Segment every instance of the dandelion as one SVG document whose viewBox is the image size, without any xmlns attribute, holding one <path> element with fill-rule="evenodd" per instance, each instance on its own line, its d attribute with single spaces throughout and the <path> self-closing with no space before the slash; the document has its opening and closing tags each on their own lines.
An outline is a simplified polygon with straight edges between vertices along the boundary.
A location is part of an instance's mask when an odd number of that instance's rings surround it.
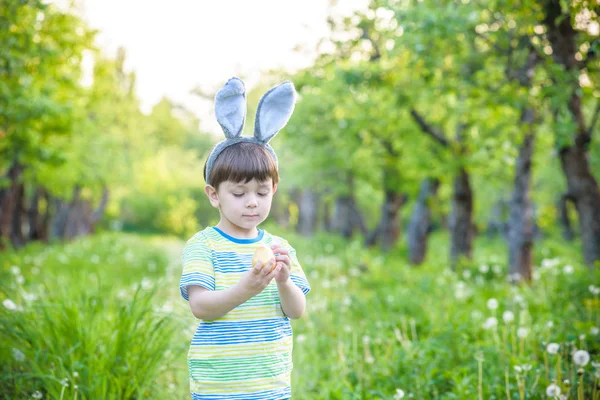
<svg viewBox="0 0 600 400">
<path fill-rule="evenodd" d="M 498 323 L 497 318 L 493 317 L 489 317 L 484 323 L 483 326 L 483 328 L 487 330 L 492 329 L 496 327 Z"/>
<path fill-rule="evenodd" d="M 590 356 L 588 352 L 584 350 L 577 350 L 573 355 L 573 359 L 574 363 L 580 366 L 585 366 L 590 360 Z"/>
<path fill-rule="evenodd" d="M 37 399 L 42 399 L 43 396 L 41 392 L 39 391 L 37 391 L 32 394 L 32 398 Z"/>
<path fill-rule="evenodd" d="M 572 265 L 565 265 L 563 269 L 563 273 L 568 274 L 572 274 L 574 271 L 574 269 Z"/>
<path fill-rule="evenodd" d="M 343 301 L 343 304 L 346 306 L 350 306 L 352 303 L 352 299 L 348 296 L 346 296 Z"/>
<path fill-rule="evenodd" d="M 590 334 L 593 335 L 598 335 L 600 332 L 600 328 L 596 327 L 591 327 L 590 330 Z"/>
<path fill-rule="evenodd" d="M 79 377 L 79 373 L 76 371 L 73 372 L 73 377 L 75 377 L 75 378 Z"/>
<path fill-rule="evenodd" d="M 21 273 L 21 271 L 19 267 L 15 265 L 12 265 L 10 269 L 12 274 L 16 276 L 20 275 Z"/>
<path fill-rule="evenodd" d="M 24 277 L 22 275 L 18 275 L 17 277 L 16 275 L 16 280 L 18 284 L 23 285 L 25 281 Z"/>
<path fill-rule="evenodd" d="M 68 385 L 68 378 L 65 378 L 60 381 L 60 382 L 63 387 L 67 387 Z"/>
<path fill-rule="evenodd" d="M 550 329 L 554 327 L 554 322 L 552 321 L 548 321 L 546 325 L 547 328 Z"/>
<path fill-rule="evenodd" d="M 370 337 L 366 335 L 362 338 L 364 344 L 368 344 L 370 341 Z"/>
<path fill-rule="evenodd" d="M 468 279 L 471 277 L 471 272 L 468 270 L 463 271 L 463 275 L 462 273 L 463 278 Z"/>
<path fill-rule="evenodd" d="M 487 307 L 491 310 L 494 310 L 498 308 L 498 301 L 494 298 L 490 298 L 487 303 Z"/>
<path fill-rule="evenodd" d="M 547 352 L 552 355 L 553 355 L 557 354 L 560 348 L 560 345 L 556 343 L 551 343 L 547 345 Z"/>
<path fill-rule="evenodd" d="M 402 389 L 398 388 L 397 388 L 394 396 L 394 400 L 398 400 L 404 398 L 405 394 L 405 393 Z"/>
<path fill-rule="evenodd" d="M 5 299 L 3 302 L 3 306 L 7 309 L 11 311 L 15 311 L 19 308 L 17 306 L 13 301 L 9 299 Z"/>
<path fill-rule="evenodd" d="M 497 275 L 500 275 L 502 272 L 502 267 L 499 265 L 494 265 L 492 268 L 493 272 Z"/>
<path fill-rule="evenodd" d="M 17 362 L 23 362 L 25 359 L 25 355 L 20 349 L 14 348 L 12 349 L 13 357 Z"/>
<path fill-rule="evenodd" d="M 479 267 L 479 271 L 484 274 L 488 272 L 489 270 L 489 266 L 485 264 L 484 264 Z"/>
<path fill-rule="evenodd" d="M 142 289 L 147 290 L 151 288 L 152 286 L 152 282 L 150 279 L 145 277 L 145 278 L 142 279 L 141 285 Z"/>
<path fill-rule="evenodd" d="M 343 286 L 347 285 L 348 281 L 348 278 L 346 276 L 342 275 L 338 280 L 339 284 L 342 286 Z"/>
<path fill-rule="evenodd" d="M 506 323 L 510 323 L 514 321 L 514 313 L 510 311 L 505 311 L 502 316 L 504 322 Z"/>
<path fill-rule="evenodd" d="M 561 392 L 560 387 L 553 383 L 554 384 L 549 385 L 546 390 L 546 395 L 550 397 L 557 397 L 559 396 Z"/>
<path fill-rule="evenodd" d="M 591 285 L 589 286 L 589 290 L 593 295 L 597 295 L 600 294 L 600 287 L 597 287 L 593 285 Z"/>
<path fill-rule="evenodd" d="M 586 336 L 584 335 L 586 334 L 581 334 L 579 337 L 580 340 L 583 341 L 584 341 Z"/>
<path fill-rule="evenodd" d="M 523 296 L 519 294 L 516 294 L 513 299 L 515 303 L 522 305 L 524 305 L 525 304 L 525 300 Z"/>
<path fill-rule="evenodd" d="M 527 328 L 521 327 L 517 329 L 517 336 L 522 339 L 526 338 L 527 337 L 529 332 Z"/>
</svg>

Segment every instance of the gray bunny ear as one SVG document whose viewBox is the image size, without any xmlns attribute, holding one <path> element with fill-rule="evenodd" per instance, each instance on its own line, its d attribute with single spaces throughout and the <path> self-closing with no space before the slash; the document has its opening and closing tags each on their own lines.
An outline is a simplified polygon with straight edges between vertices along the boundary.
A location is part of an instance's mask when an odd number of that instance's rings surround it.
<svg viewBox="0 0 600 400">
<path fill-rule="evenodd" d="M 231 78 L 219 91 L 216 95 L 215 100 L 215 111 L 216 117 L 224 132 L 226 138 L 230 139 L 241 136 L 242 130 L 245 122 L 246 112 L 246 100 L 244 83 L 238 78 Z"/>
<path fill-rule="evenodd" d="M 262 98 L 259 104 L 255 121 L 255 126 L 254 137 L 259 141 L 263 143 L 268 143 L 288 122 L 293 112 L 296 99 L 296 92 L 292 82 L 286 81 L 268 91 Z"/>
</svg>

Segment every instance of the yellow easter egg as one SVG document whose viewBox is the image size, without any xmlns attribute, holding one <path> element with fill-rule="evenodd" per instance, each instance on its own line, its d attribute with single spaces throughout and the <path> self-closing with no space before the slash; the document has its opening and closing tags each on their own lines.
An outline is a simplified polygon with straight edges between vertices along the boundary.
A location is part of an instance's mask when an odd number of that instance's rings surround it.
<svg viewBox="0 0 600 400">
<path fill-rule="evenodd" d="M 255 251 L 252 260 L 252 264 L 253 268 L 256 264 L 256 263 L 260 261 L 261 262 L 263 266 L 270 260 L 275 258 L 275 256 L 272 250 L 268 247 L 263 245 L 264 246 L 259 246 Z M 271 270 L 276 266 L 274 264 Z"/>
</svg>

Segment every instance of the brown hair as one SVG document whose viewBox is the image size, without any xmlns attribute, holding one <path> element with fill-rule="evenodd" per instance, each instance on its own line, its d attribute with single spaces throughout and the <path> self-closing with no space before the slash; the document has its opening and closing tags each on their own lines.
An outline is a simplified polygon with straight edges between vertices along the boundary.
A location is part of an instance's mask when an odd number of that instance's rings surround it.
<svg viewBox="0 0 600 400">
<path fill-rule="evenodd" d="M 218 190 L 219 184 L 225 181 L 240 182 L 244 181 L 246 183 L 254 179 L 260 182 L 266 181 L 270 177 L 274 185 L 278 183 L 279 177 L 276 164 L 273 158 L 268 151 L 264 147 L 254 143 L 242 142 L 228 147 L 219 154 L 212 167 L 210 176 L 208 180 L 214 188 Z M 206 162 L 204 168 L 204 178 L 206 182 Z"/>
</svg>

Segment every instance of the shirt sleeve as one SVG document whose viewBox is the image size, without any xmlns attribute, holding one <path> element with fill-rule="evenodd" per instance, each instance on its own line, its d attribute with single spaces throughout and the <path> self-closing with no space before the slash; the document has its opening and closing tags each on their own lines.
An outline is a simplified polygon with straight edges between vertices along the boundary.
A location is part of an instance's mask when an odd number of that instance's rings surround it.
<svg viewBox="0 0 600 400">
<path fill-rule="evenodd" d="M 182 252 L 182 274 L 180 282 L 180 288 L 181 296 L 187 301 L 189 301 L 188 292 L 188 286 L 193 285 L 197 285 L 212 291 L 215 291 L 215 279 L 212 252 L 204 238 L 192 238 L 187 243 Z"/>
<path fill-rule="evenodd" d="M 293 283 L 300 288 L 305 296 L 309 293 L 311 289 L 310 285 L 300 264 L 297 257 L 296 251 L 290 244 L 286 242 L 285 245 L 288 249 L 290 255 L 291 263 L 291 272 L 290 277 Z"/>
</svg>

